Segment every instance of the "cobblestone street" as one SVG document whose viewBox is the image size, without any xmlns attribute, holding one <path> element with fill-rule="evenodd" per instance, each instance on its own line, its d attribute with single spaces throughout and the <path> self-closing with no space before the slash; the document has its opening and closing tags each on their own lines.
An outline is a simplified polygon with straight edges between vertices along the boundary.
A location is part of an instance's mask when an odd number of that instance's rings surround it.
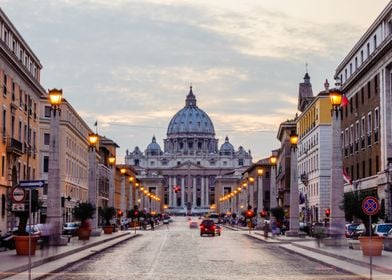
<svg viewBox="0 0 392 280">
<path fill-rule="evenodd" d="M 62 273 L 51 276 L 50 279 L 354 279 L 354 276 L 349 276 L 321 264 L 310 261 L 300 256 L 286 252 L 274 244 L 267 244 L 256 241 L 248 237 L 244 233 L 223 229 L 222 236 L 212 237 L 200 237 L 198 229 L 190 229 L 187 220 L 181 217 L 176 219 L 168 228 L 164 225 L 154 231 L 144 231 L 142 236 L 110 249 L 103 254 L 99 254 L 87 260 L 80 262 L 77 266 L 71 267 Z"/>
</svg>

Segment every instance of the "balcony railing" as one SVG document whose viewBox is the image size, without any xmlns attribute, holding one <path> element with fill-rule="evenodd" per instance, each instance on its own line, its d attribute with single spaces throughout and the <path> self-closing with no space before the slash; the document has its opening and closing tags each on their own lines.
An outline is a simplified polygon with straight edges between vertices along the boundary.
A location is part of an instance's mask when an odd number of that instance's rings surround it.
<svg viewBox="0 0 392 280">
<path fill-rule="evenodd" d="M 20 156 L 21 155 L 23 154 L 23 144 L 19 141 L 13 138 L 9 137 L 7 137 L 6 140 L 6 147 L 7 153 L 14 153 Z"/>
</svg>

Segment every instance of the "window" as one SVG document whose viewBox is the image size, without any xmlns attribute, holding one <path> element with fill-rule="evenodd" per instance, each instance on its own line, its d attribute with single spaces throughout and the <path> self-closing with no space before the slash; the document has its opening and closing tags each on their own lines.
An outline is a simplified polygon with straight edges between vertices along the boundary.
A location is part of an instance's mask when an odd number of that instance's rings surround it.
<svg viewBox="0 0 392 280">
<path fill-rule="evenodd" d="M 358 66 L 358 60 L 356 56 L 355 58 L 355 70 L 357 70 Z"/>
<path fill-rule="evenodd" d="M 377 47 L 377 35 L 374 35 L 373 39 L 374 45 L 374 51 Z"/>
<path fill-rule="evenodd" d="M 3 95 L 7 95 L 7 76 L 4 72 L 3 83 Z"/>
<path fill-rule="evenodd" d="M 349 64 L 350 71 L 350 75 L 352 75 L 352 69 L 353 71 L 352 67 L 352 63 Z"/>
<path fill-rule="evenodd" d="M 50 141 L 50 134 L 48 133 L 44 133 L 44 145 L 49 145 Z"/>
<path fill-rule="evenodd" d="M 372 116 L 371 111 L 369 114 L 368 112 L 367 123 L 367 133 L 370 134 L 372 129 Z"/>
<path fill-rule="evenodd" d="M 2 194 L 1 203 L 1 216 L 3 217 L 5 216 L 6 204 L 6 198 L 5 194 Z"/>
<path fill-rule="evenodd" d="M 369 173 L 369 176 L 372 176 L 372 160 L 370 157 L 369 162 L 369 167 L 368 165 L 369 171 L 368 169 Z"/>
<path fill-rule="evenodd" d="M 44 117 L 51 117 L 51 107 L 49 106 L 45 106 L 44 109 Z"/>
<path fill-rule="evenodd" d="M 49 162 L 49 156 L 44 156 L 43 159 L 43 172 L 46 173 L 48 172 Z"/>
<path fill-rule="evenodd" d="M 5 175 L 5 157 L 3 154 L 2 158 L 1 167 L 1 176 L 4 177 Z"/>
<path fill-rule="evenodd" d="M 239 159 L 238 161 L 238 165 L 241 166 L 243 166 L 244 162 L 243 163 L 243 159 Z"/>
<path fill-rule="evenodd" d="M 364 88 L 361 88 L 361 103 L 364 104 Z"/>
<path fill-rule="evenodd" d="M 367 43 L 367 57 L 371 56 L 370 55 L 370 43 Z"/>
<path fill-rule="evenodd" d="M 361 65 L 363 63 L 364 59 L 364 54 L 362 49 L 360 53 L 361 57 Z"/>
<path fill-rule="evenodd" d="M 2 124 L 3 128 L 2 130 L 3 134 L 3 138 L 6 137 L 6 122 L 7 124 L 6 117 L 6 110 L 3 109 L 3 117 Z"/>
</svg>

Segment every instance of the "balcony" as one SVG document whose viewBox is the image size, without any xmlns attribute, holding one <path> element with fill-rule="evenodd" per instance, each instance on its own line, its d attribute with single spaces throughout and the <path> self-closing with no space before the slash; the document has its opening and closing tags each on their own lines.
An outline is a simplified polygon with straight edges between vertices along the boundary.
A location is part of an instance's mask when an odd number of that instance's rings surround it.
<svg viewBox="0 0 392 280">
<path fill-rule="evenodd" d="M 6 140 L 6 149 L 7 153 L 12 153 L 18 155 L 16 156 L 20 156 L 22 155 L 24 151 L 23 150 L 23 144 L 19 141 L 13 138 L 9 137 L 7 137 Z"/>
</svg>

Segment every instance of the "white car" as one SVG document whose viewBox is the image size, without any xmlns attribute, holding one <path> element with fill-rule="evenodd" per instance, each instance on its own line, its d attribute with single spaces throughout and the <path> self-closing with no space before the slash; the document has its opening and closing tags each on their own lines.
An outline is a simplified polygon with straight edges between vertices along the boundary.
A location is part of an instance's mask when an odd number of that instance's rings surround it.
<svg viewBox="0 0 392 280">
<path fill-rule="evenodd" d="M 378 235 L 379 236 L 385 236 L 392 228 L 392 223 L 382 223 L 380 224 L 376 224 L 374 227 L 374 233 Z"/>
</svg>

